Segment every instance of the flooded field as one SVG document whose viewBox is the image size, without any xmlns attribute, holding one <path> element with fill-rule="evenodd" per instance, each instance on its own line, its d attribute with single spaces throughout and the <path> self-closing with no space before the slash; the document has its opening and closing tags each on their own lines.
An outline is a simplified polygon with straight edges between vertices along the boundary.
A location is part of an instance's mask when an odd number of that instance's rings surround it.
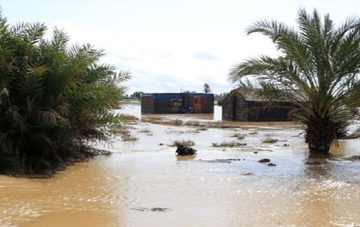
<svg viewBox="0 0 360 227">
<path fill-rule="evenodd" d="M 340 147 L 333 147 L 333 157 L 320 163 L 309 159 L 301 128 L 293 123 L 278 123 L 256 124 L 230 123 L 225 125 L 217 122 L 221 117 L 221 109 L 217 107 L 214 115 L 201 116 L 189 115 L 140 116 L 139 106 L 127 106 L 122 112 L 135 115 L 143 121 L 128 128 L 135 140 L 124 142 L 118 137 L 111 138 L 111 144 L 99 144 L 98 147 L 109 149 L 113 154 L 108 157 L 99 157 L 88 162 L 76 164 L 58 173 L 53 179 L 28 179 L 0 176 L 0 226 L 217 226 L 360 226 L 360 159 L 351 161 L 346 158 L 359 155 L 360 140 L 340 141 Z M 175 156 L 175 147 L 170 146 L 177 140 L 191 140 L 195 142 L 196 155 L 184 157 Z M 178 126 L 158 123 L 159 118 L 165 122 L 179 122 Z M 262 159 L 270 159 L 266 162 L 258 162 Z M 186 124 L 194 121 L 200 124 Z"/>
</svg>

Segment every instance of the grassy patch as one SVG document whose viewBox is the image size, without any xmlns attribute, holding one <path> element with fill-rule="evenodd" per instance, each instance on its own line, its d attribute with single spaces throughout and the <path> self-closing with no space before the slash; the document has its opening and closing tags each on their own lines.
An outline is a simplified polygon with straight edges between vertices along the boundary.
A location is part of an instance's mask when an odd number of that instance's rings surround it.
<svg viewBox="0 0 360 227">
<path fill-rule="evenodd" d="M 136 124 L 139 120 L 138 118 L 132 115 L 125 114 L 121 114 L 122 120 L 127 124 Z"/>
<path fill-rule="evenodd" d="M 243 140 L 246 136 L 246 134 L 235 134 L 230 137 L 234 137 L 238 139 L 239 140 Z"/>
<path fill-rule="evenodd" d="M 131 128 L 129 126 L 125 127 L 126 126 L 122 126 L 118 127 L 115 127 L 111 128 L 111 132 L 115 134 L 120 135 L 121 139 L 124 141 L 137 141 L 138 139 L 138 138 L 132 135 L 131 136 L 130 130 Z"/>
<path fill-rule="evenodd" d="M 279 142 L 279 140 L 277 139 L 273 139 L 275 138 L 267 137 L 269 138 L 265 138 L 265 139 L 261 141 L 264 143 L 271 144 Z"/>
<path fill-rule="evenodd" d="M 138 131 L 139 133 L 143 133 L 147 135 L 148 136 L 153 136 L 153 134 L 150 129 L 146 128 Z"/>
<path fill-rule="evenodd" d="M 245 143 L 240 143 L 235 141 L 231 141 L 231 142 L 214 143 L 211 145 L 214 147 L 242 147 L 248 145 Z"/>
</svg>

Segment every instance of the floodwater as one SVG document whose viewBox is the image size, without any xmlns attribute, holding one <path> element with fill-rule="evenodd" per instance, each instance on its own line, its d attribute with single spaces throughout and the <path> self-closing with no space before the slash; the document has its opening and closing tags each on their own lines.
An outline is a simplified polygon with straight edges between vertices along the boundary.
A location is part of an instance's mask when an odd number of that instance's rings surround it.
<svg viewBox="0 0 360 227">
<path fill-rule="evenodd" d="M 97 146 L 111 150 L 113 154 L 108 157 L 99 157 L 90 161 L 76 164 L 60 172 L 51 179 L 29 179 L 0 176 L 0 226 L 215 226 L 360 226 L 360 161 L 349 161 L 344 158 L 359 154 L 360 140 L 340 141 L 340 147 L 333 147 L 334 157 L 318 164 L 308 164 L 308 155 L 303 140 L 301 127 L 293 123 L 239 124 L 233 128 L 212 128 L 164 125 L 151 123 L 147 121 L 131 126 L 131 133 L 139 139 L 132 142 L 122 142 L 117 136 L 111 139 L 112 144 L 98 144 Z M 195 142 L 196 155 L 187 157 L 176 157 L 175 148 L 170 146 L 175 140 L 191 140 Z M 233 147 L 213 147 L 213 143 L 226 143 L 229 142 L 242 142 L 243 146 Z M 126 106 L 123 112 L 139 115 L 139 106 Z M 277 166 L 270 167 L 257 161 L 266 157 Z M 184 121 L 188 119 L 187 115 L 171 116 L 164 116 L 159 117 L 172 119 L 177 117 Z M 276 143 L 263 143 L 267 139 L 278 139 Z M 216 113 L 207 121 L 216 121 Z M 233 135 L 241 135 L 242 139 L 238 139 Z M 190 115 L 193 121 L 195 115 Z M 200 116 L 203 122 L 207 120 Z"/>
</svg>

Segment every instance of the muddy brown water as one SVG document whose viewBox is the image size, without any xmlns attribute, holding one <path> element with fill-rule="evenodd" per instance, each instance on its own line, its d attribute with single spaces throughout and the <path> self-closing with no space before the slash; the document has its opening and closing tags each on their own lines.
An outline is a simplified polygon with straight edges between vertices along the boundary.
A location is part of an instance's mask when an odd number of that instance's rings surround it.
<svg viewBox="0 0 360 227">
<path fill-rule="evenodd" d="M 340 141 L 340 147 L 334 147 L 332 151 L 334 157 L 316 165 L 306 164 L 308 157 L 301 133 L 301 127 L 293 123 L 281 124 L 242 124 L 235 128 L 211 128 L 199 130 L 195 127 L 174 126 L 145 123 L 139 123 L 130 130 L 139 139 L 134 142 L 122 142 L 117 136 L 111 139 L 112 144 L 97 144 L 114 152 L 110 157 L 98 157 L 93 160 L 71 166 L 60 172 L 51 179 L 29 179 L 0 176 L 0 226 L 355 226 L 360 225 L 360 161 L 347 161 L 342 158 L 359 154 L 360 140 Z M 175 148 L 169 146 L 174 140 L 194 140 L 198 152 L 195 156 L 181 157 L 175 156 Z M 212 143 L 232 142 L 237 140 L 247 146 L 235 147 L 213 147 Z M 127 106 L 123 111 L 138 114 L 139 107 Z M 264 158 L 270 159 L 276 166 L 271 167 L 257 161 Z M 266 138 L 279 139 L 277 143 L 263 143 Z M 246 135 L 240 141 L 233 135 Z M 177 116 L 183 120 L 187 120 L 187 116 Z M 211 115 L 209 121 L 216 121 Z"/>
</svg>

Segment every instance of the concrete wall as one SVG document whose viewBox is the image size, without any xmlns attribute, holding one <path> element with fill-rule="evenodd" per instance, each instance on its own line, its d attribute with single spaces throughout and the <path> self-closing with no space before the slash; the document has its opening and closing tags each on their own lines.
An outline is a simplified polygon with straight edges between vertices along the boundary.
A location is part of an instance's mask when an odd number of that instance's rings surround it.
<svg viewBox="0 0 360 227">
<path fill-rule="evenodd" d="M 290 121 L 291 119 L 290 114 L 293 109 L 294 111 L 294 105 L 288 102 L 252 101 L 248 101 L 243 98 L 241 94 L 234 92 L 225 97 L 223 101 L 222 110 L 222 116 L 223 120 L 244 121 Z"/>
<path fill-rule="evenodd" d="M 224 98 L 222 106 L 222 117 L 224 120 L 243 121 L 248 121 L 248 104 L 243 98 L 241 95 L 228 95 L 228 96 Z"/>
<path fill-rule="evenodd" d="M 191 107 L 194 107 L 194 97 L 200 98 L 201 107 L 199 113 L 214 113 L 214 97 L 212 94 L 190 93 L 156 93 L 154 94 L 144 94 L 141 98 L 141 110 L 143 114 L 162 114 L 179 113 L 183 113 Z"/>
<path fill-rule="evenodd" d="M 141 99 L 141 113 L 145 114 L 149 114 L 154 113 L 154 101 L 153 96 L 142 96 Z"/>
</svg>

